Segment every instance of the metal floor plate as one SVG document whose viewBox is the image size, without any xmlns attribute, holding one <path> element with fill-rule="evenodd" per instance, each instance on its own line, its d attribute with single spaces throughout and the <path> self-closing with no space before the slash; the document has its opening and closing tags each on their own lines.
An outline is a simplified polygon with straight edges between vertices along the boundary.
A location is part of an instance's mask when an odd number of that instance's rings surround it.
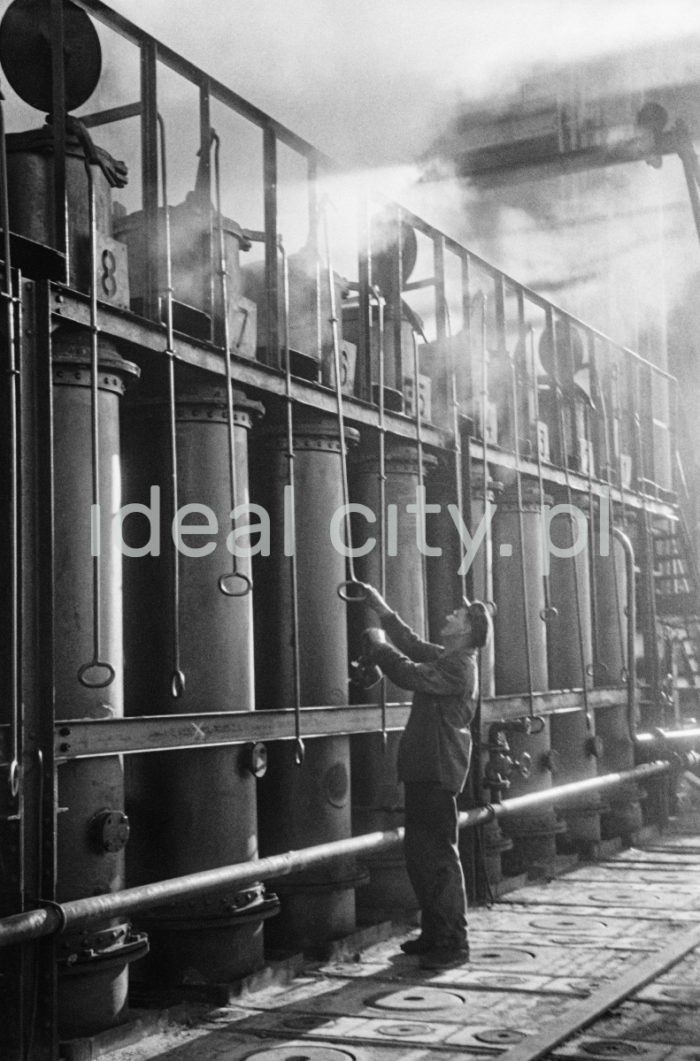
<svg viewBox="0 0 700 1061">
<path fill-rule="evenodd" d="M 671 836 L 667 845 L 655 839 L 653 850 L 636 847 L 602 863 L 585 865 L 551 883 L 537 882 L 501 897 L 492 908 L 470 910 L 471 962 L 453 969 L 426 971 L 398 948 L 411 931 L 364 948 L 355 959 L 309 964 L 291 984 L 245 995 L 241 1002 L 203 1017 L 198 1028 L 177 1027 L 107 1056 L 105 1061 L 396 1061 L 452 1061 L 494 1057 L 527 1059 L 529 1042 L 549 1027 L 560 1035 L 584 1006 L 601 1013 L 599 998 L 621 997 L 616 984 L 629 982 L 632 995 L 604 1016 L 573 1027 L 569 1039 L 545 1056 L 550 1060 L 622 1058 L 639 1061 L 700 1061 L 700 947 L 636 989 L 635 969 L 662 967 L 665 946 L 673 944 L 678 955 L 700 919 L 700 843 L 697 837 Z"/>
</svg>

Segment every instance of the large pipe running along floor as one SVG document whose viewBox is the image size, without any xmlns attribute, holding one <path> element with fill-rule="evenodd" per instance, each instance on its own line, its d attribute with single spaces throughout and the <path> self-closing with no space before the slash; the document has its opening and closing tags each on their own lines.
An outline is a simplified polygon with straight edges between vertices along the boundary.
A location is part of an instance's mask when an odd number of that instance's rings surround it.
<svg viewBox="0 0 700 1061">
<path fill-rule="evenodd" d="M 0 946 L 9 946 L 72 929 L 81 928 L 108 917 L 120 916 L 156 907 L 172 901 L 219 890 L 223 887 L 284 876 L 313 865 L 320 865 L 342 857 L 386 849 L 399 845 L 403 839 L 403 827 L 395 830 L 366 834 L 251 861 L 200 872 L 120 891 L 59 904 L 48 904 L 42 908 L 13 915 L 0 920 Z M 548 804 L 556 804 L 583 793 L 608 789 L 631 781 L 642 782 L 671 770 L 671 762 L 657 761 L 619 772 L 513 798 L 501 803 L 474 808 L 460 814 L 459 828 L 468 828 L 505 816 L 522 814 Z"/>
</svg>

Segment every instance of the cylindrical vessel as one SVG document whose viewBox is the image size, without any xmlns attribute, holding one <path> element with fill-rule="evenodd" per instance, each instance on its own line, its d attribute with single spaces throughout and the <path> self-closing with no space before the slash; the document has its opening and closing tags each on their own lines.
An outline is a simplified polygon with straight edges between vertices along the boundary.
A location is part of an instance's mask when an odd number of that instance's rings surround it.
<svg viewBox="0 0 700 1061">
<path fill-rule="evenodd" d="M 121 504 L 119 406 L 127 377 L 138 371 L 106 341 L 100 341 L 98 390 L 100 511 L 99 516 L 99 543 L 91 528 L 93 450 L 92 437 L 91 343 L 86 332 L 63 328 L 53 337 L 55 522 L 55 719 L 122 717 L 124 710 L 121 574 L 121 555 L 110 535 L 112 518 Z M 120 755 L 64 762 L 58 770 L 58 830 L 57 901 L 64 902 L 124 888 L 124 849 L 130 832 L 124 809 L 123 765 Z M 128 925 L 110 921 L 88 932 L 62 936 L 57 944 L 61 1035 L 67 1038 L 97 1033 L 123 1019 L 127 1007 L 128 963 L 147 952 L 146 938 L 133 933 Z M 106 686 L 89 688 L 79 680 L 79 671 L 95 658 L 95 596 L 93 586 L 93 550 L 98 553 L 100 592 L 100 659 L 113 669 L 113 679 Z M 108 682 L 109 671 L 103 666 L 84 671 L 84 680 Z"/>
<path fill-rule="evenodd" d="M 597 708 L 595 715 L 596 734 L 600 737 L 602 750 L 599 769 L 602 774 L 630 769 L 634 764 L 634 747 L 629 730 L 626 704 Z M 634 784 L 627 784 L 612 790 L 606 799 L 610 810 L 602 817 L 601 825 L 603 839 L 622 837 L 627 843 L 631 842 L 635 832 L 640 829 L 643 823 L 639 788 Z"/>
<path fill-rule="evenodd" d="M 427 503 L 438 508 L 437 512 L 429 512 L 426 517 L 427 531 L 426 538 L 431 547 L 439 549 L 440 554 L 426 557 L 428 630 L 431 639 L 437 641 L 445 618 L 460 603 L 461 591 L 461 581 L 459 573 L 463 550 L 455 523 L 449 508 L 457 503 L 457 493 L 454 457 L 448 453 L 426 477 L 426 491 Z M 461 512 L 462 519 L 466 522 L 466 514 Z"/>
<path fill-rule="evenodd" d="M 426 606 L 422 556 L 418 548 L 416 503 L 421 480 L 417 449 L 405 443 L 387 446 L 385 495 L 386 505 L 386 599 L 393 609 L 422 637 L 426 632 Z M 389 733 L 385 747 L 377 735 L 354 737 L 352 744 L 354 809 L 353 814 L 355 833 L 395 828 L 403 824 L 403 789 L 397 777 L 397 757 L 400 733 Z M 416 908 L 416 900 L 407 875 L 401 852 L 380 854 L 370 860 L 370 884 L 360 893 L 360 900 L 366 911 L 386 916 L 391 910 Z M 380 516 L 379 461 L 373 456 L 362 458 L 357 462 L 353 479 L 353 499 Z M 380 555 L 378 543 L 373 551 L 354 561 L 358 577 L 380 587 Z M 410 701 L 413 694 L 385 680 L 386 703 Z M 378 620 L 374 612 L 357 604 L 352 616 L 359 626 L 377 626 Z M 377 701 L 381 691 L 376 687 L 363 696 L 366 701 Z M 377 524 L 369 524 L 366 532 L 376 537 Z"/>
<path fill-rule="evenodd" d="M 591 522 L 591 555 L 590 560 L 595 621 L 595 628 L 593 632 L 595 684 L 599 686 L 619 685 L 624 679 L 627 669 L 626 651 L 627 641 L 627 623 L 626 608 L 628 588 L 624 549 L 619 541 L 613 536 L 609 518 L 609 506 L 596 506 Z"/>
<path fill-rule="evenodd" d="M 533 691 L 545 691 L 548 687 L 546 629 L 542 617 L 544 605 L 544 569 L 542 524 L 539 493 L 534 484 L 524 482 L 522 486 L 522 510 L 519 511 L 517 495 L 513 488 L 504 493 L 493 521 L 493 570 L 494 596 L 497 609 L 494 621 L 495 637 L 495 685 L 497 694 L 528 693 L 530 678 Z"/>
<path fill-rule="evenodd" d="M 593 717 L 591 713 L 590 726 L 584 710 L 577 709 L 569 711 L 557 711 L 550 716 L 552 750 L 556 753 L 557 774 L 554 780 L 555 784 L 566 784 L 595 777 L 597 773 L 597 757 L 603 744 L 593 735 Z M 558 813 L 566 821 L 567 829 L 565 840 L 567 848 L 579 851 L 590 856 L 595 853 L 595 846 L 601 839 L 600 816 L 603 806 L 600 796 L 594 793 L 584 797 L 575 798 L 559 806 Z"/>
<path fill-rule="evenodd" d="M 177 329 L 202 338 L 223 342 L 223 320 L 222 289 L 217 277 L 218 257 L 218 216 L 206 195 L 190 192 L 184 202 L 171 206 L 169 213 L 174 325 Z M 164 294 L 166 282 L 166 230 L 163 208 L 158 210 L 158 240 L 155 246 L 148 243 L 142 211 L 114 218 L 114 236 L 128 246 L 129 278 L 132 308 L 141 310 L 147 290 L 149 272 L 153 270 L 159 278 L 160 290 Z M 256 322 L 242 302 L 241 251 L 247 251 L 251 245 L 239 224 L 224 216 L 222 220 L 227 283 L 228 313 L 232 348 L 236 353 L 253 354 L 255 349 Z M 160 314 L 165 319 L 164 303 Z"/>
<path fill-rule="evenodd" d="M 572 514 L 567 504 L 561 511 L 552 510 L 547 521 L 547 541 L 550 569 L 550 605 L 557 610 L 549 616 L 546 624 L 549 689 L 567 689 L 590 685 L 593 658 L 589 558 L 589 524 L 585 512 L 578 506 Z"/>
<path fill-rule="evenodd" d="M 334 352 L 329 274 L 311 245 L 307 246 L 288 256 L 288 283 L 289 299 L 288 310 L 289 342 L 294 373 L 321 380 L 325 385 L 334 386 Z M 243 294 L 257 306 L 258 345 L 261 349 L 266 347 L 268 320 L 267 291 L 264 262 L 256 262 L 243 267 L 241 277 Z M 343 333 L 342 303 L 347 286 L 340 276 L 334 273 L 334 297 L 339 340 L 342 347 Z M 281 337 L 283 334 L 285 317 L 283 273 L 281 259 L 278 265 L 278 301 L 277 312 Z"/>
<path fill-rule="evenodd" d="M 551 788 L 553 775 L 559 773 L 559 758 L 552 749 L 551 716 L 540 718 L 519 720 L 520 726 L 506 729 L 513 759 L 518 763 L 527 764 L 526 777 L 518 769 L 512 773 L 507 795 L 511 798 Z M 511 874 L 527 871 L 533 875 L 542 876 L 552 872 L 552 867 L 557 855 L 557 837 L 565 831 L 566 825 L 557 819 L 553 808 L 543 808 L 539 813 L 504 819 L 503 830 L 513 841 L 513 850 L 504 854 L 504 865 Z"/>
<path fill-rule="evenodd" d="M 393 411 L 402 411 L 404 407 L 404 392 L 406 377 L 412 382 L 414 344 L 417 338 L 410 317 L 403 315 L 397 320 L 388 304 L 384 309 L 383 338 L 381 336 L 378 306 L 372 304 L 369 328 L 369 341 L 371 372 L 372 400 L 378 403 L 380 370 L 380 350 L 383 345 L 384 404 L 386 408 Z M 360 329 L 359 307 L 355 302 L 343 306 L 343 324 L 344 336 L 355 345 L 359 345 Z"/>
<path fill-rule="evenodd" d="M 170 533 L 172 518 L 170 423 L 168 407 L 161 396 L 137 405 L 130 416 L 128 481 L 130 502 L 144 507 L 124 524 L 124 539 L 131 550 L 144 553 L 126 558 L 128 678 L 128 709 L 135 715 L 254 710 L 252 595 L 243 579 L 229 579 L 226 585 L 242 595 L 229 597 L 219 589 L 219 579 L 232 571 L 230 461 L 227 400 L 223 385 L 211 377 L 179 378 L 175 405 L 179 510 L 184 513 L 177 547 Z M 247 769 L 244 747 L 199 749 L 134 757 L 129 763 L 129 803 L 135 818 L 134 841 L 129 860 L 130 883 L 138 884 L 256 858 L 257 854 L 255 779 Z M 262 920 L 276 910 L 275 897 L 267 897 L 261 884 L 248 888 L 161 909 L 144 919 L 152 941 L 151 976 L 166 982 L 226 982 L 256 970 L 263 962 Z M 247 435 L 262 406 L 234 392 L 234 441 L 238 505 L 248 501 Z M 176 643 L 185 686 L 181 696 L 173 696 L 172 683 L 177 664 Z M 173 548 L 178 551 L 179 609 L 175 600 Z M 238 572 L 250 576 L 250 558 L 237 557 Z M 159 556 L 151 555 L 152 534 L 161 536 Z M 198 524 L 201 534 L 186 533 Z"/>
<path fill-rule="evenodd" d="M 44 245 L 54 245 L 56 224 L 54 186 L 54 148 L 52 127 L 48 126 L 7 136 L 8 173 L 8 192 L 13 231 Z M 68 233 L 69 285 L 87 293 L 90 287 L 90 232 L 88 186 L 84 149 L 75 135 L 68 133 L 66 145 L 66 193 L 68 217 Z M 112 226 L 111 189 L 100 167 L 92 166 L 97 232 L 111 236 Z"/>
<path fill-rule="evenodd" d="M 263 505 L 270 514 L 271 556 L 256 567 L 256 582 L 261 592 L 256 657 L 260 707 L 290 707 L 294 706 L 293 583 L 290 552 L 296 556 L 300 704 L 324 706 L 348 702 L 348 664 L 345 604 L 336 591 L 346 577 L 346 562 L 339 546 L 344 541 L 344 522 L 336 516 L 343 503 L 340 435 L 336 421 L 320 418 L 294 424 L 294 506 L 289 489 L 289 459 L 285 429 L 271 431 L 259 456 L 262 471 L 257 484 L 268 486 Z M 303 762 L 296 764 L 294 742 L 280 742 L 269 746 L 269 768 L 260 788 L 260 848 L 265 855 L 339 839 L 351 835 L 349 739 L 345 736 L 306 740 Z M 358 882 L 354 860 L 341 860 L 317 871 L 282 880 L 276 886 L 282 900 L 282 917 L 270 929 L 274 941 L 313 950 L 328 940 L 348 935 L 355 926 L 354 888 Z M 358 433 L 347 429 L 346 441 L 355 442 Z M 338 538 L 332 541 L 331 526 L 335 525 Z"/>
</svg>

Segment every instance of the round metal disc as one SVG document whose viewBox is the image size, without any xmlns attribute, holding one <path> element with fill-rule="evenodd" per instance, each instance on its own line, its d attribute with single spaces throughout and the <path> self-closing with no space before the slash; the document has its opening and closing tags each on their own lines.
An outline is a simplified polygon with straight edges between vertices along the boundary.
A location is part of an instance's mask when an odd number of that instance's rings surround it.
<svg viewBox="0 0 700 1061">
<path fill-rule="evenodd" d="M 318 1027 L 321 1022 L 317 1016 L 312 1014 L 302 1014 L 285 1018 L 282 1022 L 284 1028 L 295 1031 L 311 1031 Z"/>
<path fill-rule="evenodd" d="M 599 929 L 604 929 L 608 928 L 608 924 L 602 920 L 588 921 L 581 917 L 573 918 L 562 917 L 555 915 L 532 919 L 529 923 L 531 927 L 547 930 L 560 930 L 565 929 L 570 931 L 583 932 L 592 932 Z"/>
<path fill-rule="evenodd" d="M 246 1061 L 356 1061 L 356 1055 L 341 1048 L 323 1045 L 297 1045 L 291 1044 L 266 1048 L 247 1055 Z"/>
<path fill-rule="evenodd" d="M 586 1053 L 598 1058 L 625 1058 L 643 1055 L 645 1051 L 644 1045 L 622 1040 L 604 1040 L 590 1040 L 581 1044 L 580 1049 Z"/>
<path fill-rule="evenodd" d="M 522 1042 L 526 1037 L 526 1033 L 513 1028 L 498 1028 L 494 1029 L 486 1029 L 476 1033 L 474 1037 L 477 1041 L 489 1044 L 499 1044 L 510 1045 Z"/>
<path fill-rule="evenodd" d="M 464 998 L 457 993 L 433 988 L 425 988 L 420 986 L 381 996 L 372 1000 L 371 1005 L 380 1009 L 400 1011 L 414 1010 L 423 1011 L 445 1009 L 464 1004 Z"/>
<path fill-rule="evenodd" d="M 376 1028 L 377 1034 L 394 1039 L 422 1039 L 426 1036 L 434 1036 L 437 1030 L 429 1024 L 416 1022 L 414 1023 L 406 1023 L 381 1025 Z"/>
<path fill-rule="evenodd" d="M 607 905 L 617 904 L 622 905 L 640 904 L 640 900 L 643 899 L 642 905 L 657 905 L 662 901 L 662 897 L 657 893 L 653 893 L 642 891 L 631 892 L 623 890 L 617 890 L 612 888 L 604 893 L 590 893 L 587 898 L 592 902 Z"/>
<path fill-rule="evenodd" d="M 524 950 L 513 948 L 485 948 L 472 951 L 471 958 L 472 964 L 479 964 L 496 965 L 513 963 L 519 964 L 525 961 L 534 961 L 534 955 L 530 952 Z"/>
<path fill-rule="evenodd" d="M 51 29 L 49 5 L 43 0 L 14 0 L 0 23 L 0 63 L 9 83 L 20 98 L 33 107 L 48 112 L 52 111 Z M 99 80 L 101 69 L 101 47 L 95 27 L 86 13 L 69 0 L 64 0 L 64 66 L 66 110 L 71 111 L 82 105 L 91 95 Z"/>
</svg>

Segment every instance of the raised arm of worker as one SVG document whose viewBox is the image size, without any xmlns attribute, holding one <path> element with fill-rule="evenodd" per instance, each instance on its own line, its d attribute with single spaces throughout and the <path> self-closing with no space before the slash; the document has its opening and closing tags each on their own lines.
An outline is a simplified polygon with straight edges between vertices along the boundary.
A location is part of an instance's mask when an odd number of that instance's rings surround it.
<svg viewBox="0 0 700 1061">
<path fill-rule="evenodd" d="M 367 583 L 362 583 L 365 593 L 365 602 L 375 611 L 384 629 L 397 649 L 411 660 L 418 663 L 435 660 L 443 654 L 443 647 L 425 640 L 415 633 L 388 604 L 376 588 Z M 401 684 L 386 670 L 381 662 L 377 659 L 376 661 L 397 684 Z M 403 685 L 404 688 L 414 688 L 413 685 Z"/>
</svg>

